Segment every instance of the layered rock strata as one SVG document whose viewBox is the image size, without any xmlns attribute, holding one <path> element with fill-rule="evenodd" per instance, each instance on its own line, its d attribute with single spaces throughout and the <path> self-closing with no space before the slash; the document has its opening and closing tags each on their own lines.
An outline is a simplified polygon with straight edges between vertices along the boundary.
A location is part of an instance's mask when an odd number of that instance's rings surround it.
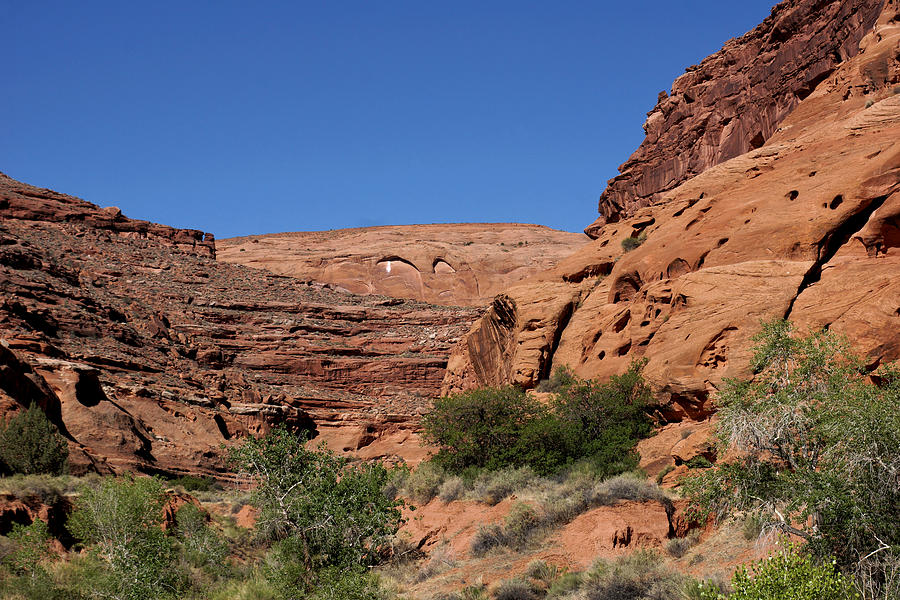
<svg viewBox="0 0 900 600">
<path fill-rule="evenodd" d="M 221 448 L 244 435 L 265 431 L 274 423 L 315 430 L 339 450 L 357 451 L 364 456 L 398 455 L 416 457 L 421 451 L 414 439 L 415 417 L 438 391 L 450 349 L 477 315 L 476 311 L 375 296 L 362 297 L 215 260 L 211 236 L 127 219 L 118 212 L 0 177 L 0 414 L 6 416 L 35 400 L 70 441 L 72 470 L 226 474 Z"/>
<path fill-rule="evenodd" d="M 670 94 L 663 91 L 644 125 L 646 140 L 619 169 L 620 175 L 611 180 L 599 200 L 600 218 L 585 230 L 591 237 L 598 237 L 603 224 L 631 217 L 640 209 L 658 202 L 664 194 L 706 169 L 760 147 L 769 140 L 792 110 L 843 63 L 857 55 L 860 41 L 872 28 L 886 0 L 787 0 L 774 7 L 770 16 L 752 31 L 725 44 L 722 50 L 691 67 L 673 83 Z M 872 81 L 852 91 L 860 95 L 877 88 L 880 74 L 872 72 Z"/>
<path fill-rule="evenodd" d="M 432 225 L 391 226 L 312 232 L 287 233 L 218 240 L 219 260 L 260 268 L 305 280 L 329 283 L 353 293 L 386 295 L 419 300 L 444 305 L 469 306 L 485 306 L 505 288 L 548 269 L 589 241 L 586 235 L 553 230 L 542 226 L 518 224 L 436 224 Z"/>
<path fill-rule="evenodd" d="M 866 357 L 869 368 L 900 358 L 900 2 L 889 0 L 853 57 L 817 85 L 784 121 L 762 147 L 706 170 L 628 217 L 599 228 L 595 242 L 560 263 L 554 270 L 514 287 L 498 298 L 453 352 L 444 383 L 444 394 L 481 385 L 513 383 L 530 388 L 558 365 L 568 365 L 583 377 L 605 377 L 622 371 L 634 358 L 647 358 L 646 375 L 666 403 L 669 418 L 704 417 L 713 410 L 708 400 L 725 378 L 747 375 L 752 335 L 759 330 L 760 320 L 787 317 L 802 327 L 825 327 L 848 336 L 855 349 Z M 626 253 L 622 243 L 627 237 L 646 242 Z"/>
</svg>

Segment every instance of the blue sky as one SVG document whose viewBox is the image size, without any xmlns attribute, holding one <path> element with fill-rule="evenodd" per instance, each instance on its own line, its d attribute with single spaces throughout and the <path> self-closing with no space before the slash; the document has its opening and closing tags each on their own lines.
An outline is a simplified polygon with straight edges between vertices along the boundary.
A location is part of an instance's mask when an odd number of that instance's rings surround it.
<svg viewBox="0 0 900 600">
<path fill-rule="evenodd" d="M 768 15 L 774 0 L 706 0 L 609 2 L 421 0 L 299 2 L 57 2 L 0 0 L 4 28 L 0 51 L 5 58 L 0 106 L 0 170 L 14 178 L 122 209 L 128 216 L 213 232 L 216 237 L 389 224 L 448 222 L 530 222 L 578 232 L 595 219 L 597 196 L 643 138 L 641 126 L 657 97 L 685 68 L 719 49 L 725 41 L 749 30 Z"/>
</svg>

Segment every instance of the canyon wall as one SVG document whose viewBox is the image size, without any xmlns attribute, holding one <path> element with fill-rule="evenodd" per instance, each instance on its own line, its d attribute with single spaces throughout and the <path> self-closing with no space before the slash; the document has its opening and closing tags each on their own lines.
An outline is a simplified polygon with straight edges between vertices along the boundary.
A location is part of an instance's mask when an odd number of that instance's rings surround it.
<svg viewBox="0 0 900 600">
<path fill-rule="evenodd" d="M 512 288 L 499 298 L 453 351 L 443 387 L 444 394 L 482 385 L 512 383 L 531 388 L 556 366 L 567 365 L 584 377 L 603 377 L 622 372 L 634 358 L 647 358 L 646 375 L 665 403 L 669 418 L 703 418 L 713 411 L 709 401 L 726 377 L 748 376 L 751 340 L 763 319 L 788 317 L 800 327 L 825 327 L 847 336 L 871 369 L 900 356 L 900 1 L 889 0 L 851 57 L 812 89 L 761 147 L 710 168 L 618 219 L 595 230 L 596 241 L 561 262 L 555 269 Z M 646 239 L 638 248 L 626 252 L 621 243 L 627 238 Z"/>
<path fill-rule="evenodd" d="M 26 185 L 0 174 L 0 416 L 5 417 L 36 401 L 69 440 L 73 472 L 137 470 L 148 472 L 227 474 L 222 448 L 245 435 L 262 433 L 275 423 L 313 431 L 334 448 L 369 456 L 399 456 L 414 460 L 423 454 L 415 438 L 416 417 L 438 392 L 450 349 L 477 316 L 477 311 L 374 296 L 361 297 L 253 269 L 217 262 L 212 236 L 128 219 L 115 209 L 103 209 L 71 197 Z"/>
<path fill-rule="evenodd" d="M 777 5 L 763 23 L 743 36 L 726 43 L 722 50 L 691 67 L 671 85 L 671 95 L 663 91 L 644 125 L 646 140 L 619 169 L 621 174 L 611 180 L 599 200 L 600 218 L 584 231 L 592 237 L 599 237 L 602 225 L 630 217 L 642 208 L 658 202 L 664 193 L 711 167 L 760 147 L 770 138 L 793 109 L 844 62 L 858 54 L 860 40 L 871 30 L 884 5 L 884 0 L 788 0 Z"/>
<path fill-rule="evenodd" d="M 442 305 L 471 306 L 487 306 L 496 294 L 516 283 L 553 267 L 562 259 L 590 241 L 584 234 L 559 231 L 536 225 L 465 223 L 374 227 L 313 232 L 284 233 L 218 240 L 218 258 L 223 261 L 266 269 L 274 273 L 333 285 L 350 292 L 361 294 L 379 294 L 419 300 Z"/>
</svg>

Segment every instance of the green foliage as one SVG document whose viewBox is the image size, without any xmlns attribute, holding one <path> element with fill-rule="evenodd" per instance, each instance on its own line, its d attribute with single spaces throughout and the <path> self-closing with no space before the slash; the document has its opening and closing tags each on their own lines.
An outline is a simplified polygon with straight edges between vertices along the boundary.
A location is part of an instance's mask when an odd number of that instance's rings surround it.
<svg viewBox="0 0 900 600">
<path fill-rule="evenodd" d="M 176 514 L 176 537 L 181 546 L 182 554 L 191 566 L 213 574 L 221 574 L 226 571 L 229 548 L 227 542 L 208 524 L 206 514 L 196 506 L 192 504 L 186 504 L 179 508 Z"/>
<path fill-rule="evenodd" d="M 233 463 L 257 482 L 251 501 L 260 510 L 257 526 L 263 537 L 274 542 L 269 557 L 268 572 L 275 587 L 286 597 L 301 596 L 322 588 L 330 568 L 342 570 L 348 575 L 364 573 L 365 567 L 375 562 L 400 523 L 399 501 L 390 499 L 383 491 L 390 478 L 389 472 L 380 464 L 349 464 L 348 460 L 322 448 L 316 451 L 306 449 L 303 439 L 285 429 L 277 429 L 261 439 L 249 439 L 230 453 Z"/>
<path fill-rule="evenodd" d="M 638 439 L 651 433 L 651 422 L 646 412 L 652 396 L 641 375 L 644 362 L 635 361 L 623 375 L 613 376 L 607 384 L 579 380 L 567 371 L 557 371 L 551 380 L 552 388 L 557 390 L 550 406 L 541 403 L 516 387 L 484 388 L 436 400 L 432 411 L 423 421 L 425 440 L 439 447 L 431 462 L 452 473 L 464 473 L 471 469 L 494 471 L 509 467 L 529 467 L 542 476 L 557 473 L 577 460 L 587 457 L 593 464 L 597 475 L 603 477 L 630 470 L 638 464 L 634 448 Z"/>
<path fill-rule="evenodd" d="M 182 487 L 185 491 L 192 492 L 200 491 L 201 492 L 208 492 L 219 488 L 217 483 L 212 477 L 201 477 L 190 475 L 185 475 L 176 478 L 170 479 L 169 484 L 174 487 Z"/>
<path fill-rule="evenodd" d="M 848 600 L 860 597 L 853 590 L 852 582 L 836 570 L 836 562 L 818 563 L 810 556 L 799 553 L 795 548 L 789 548 L 783 552 L 753 564 L 749 571 L 741 566 L 732 577 L 732 594 L 725 595 L 710 583 L 702 587 L 702 594 L 698 597 L 704 600 L 717 600 L 721 599 L 736 600 Z"/>
<path fill-rule="evenodd" d="M 737 450 L 737 458 L 687 480 L 684 487 L 700 513 L 725 515 L 741 509 L 759 517 L 764 525 L 803 537 L 817 556 L 835 555 L 841 565 L 851 567 L 866 555 L 900 545 L 900 488 L 897 484 L 900 467 L 900 445 L 896 442 L 900 424 L 900 374 L 895 367 L 881 368 L 877 374 L 879 386 L 870 382 L 845 340 L 825 330 L 795 337 L 788 322 L 778 321 L 765 324 L 757 340 L 752 367 L 758 373 L 752 381 L 727 381 L 720 398 L 718 433 L 722 447 Z"/>
<path fill-rule="evenodd" d="M 177 556 L 173 540 L 161 529 L 162 511 L 166 500 L 162 483 L 155 478 L 126 476 L 122 478 L 105 478 L 94 486 L 85 486 L 76 502 L 76 508 L 69 520 L 69 529 L 87 545 L 102 566 L 91 583 L 93 597 L 122 600 L 147 600 L 173 597 L 183 585 L 181 572 L 176 568 Z"/>
<path fill-rule="evenodd" d="M 15 574 L 36 577 L 41 569 L 40 564 L 50 556 L 49 547 L 50 536 L 47 524 L 40 519 L 36 519 L 28 526 L 15 523 L 8 536 L 14 546 L 14 550 L 2 558 L 2 563 Z"/>
<path fill-rule="evenodd" d="M 704 469 L 711 468 L 713 465 L 707 458 L 701 455 L 697 455 L 686 461 L 685 464 L 689 469 Z"/>
<path fill-rule="evenodd" d="M 647 237 L 646 233 L 642 233 L 636 237 L 631 236 L 623 239 L 621 243 L 622 247 L 625 252 L 629 252 L 635 249 L 641 245 L 646 241 Z"/>
<path fill-rule="evenodd" d="M 59 433 L 57 429 L 47 418 L 43 411 L 36 403 L 32 403 L 28 408 L 10 419 L 6 425 L 0 429 L 0 460 L 5 468 L 12 473 L 31 474 L 43 473 L 57 475 L 64 473 L 67 469 L 68 447 L 66 440 Z"/>
<path fill-rule="evenodd" d="M 426 441 L 440 447 L 432 461 L 450 472 L 459 473 L 468 468 L 495 470 L 509 466 L 517 467 L 533 463 L 538 471 L 554 471 L 565 459 L 562 435 L 557 422 L 546 408 L 519 388 L 509 386 L 502 388 L 484 388 L 436 400 L 432 412 L 425 416 L 423 425 Z"/>
<path fill-rule="evenodd" d="M 589 600 L 682 600 L 683 577 L 665 567 L 657 553 L 642 550 L 623 557 L 614 563 L 597 562 L 585 576 L 582 587 L 584 597 Z"/>
</svg>

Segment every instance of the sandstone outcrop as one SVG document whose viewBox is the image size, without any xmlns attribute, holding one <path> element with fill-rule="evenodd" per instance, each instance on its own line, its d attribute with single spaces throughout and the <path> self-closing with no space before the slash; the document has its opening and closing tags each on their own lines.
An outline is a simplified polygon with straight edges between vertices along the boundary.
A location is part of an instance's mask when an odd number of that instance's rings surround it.
<svg viewBox="0 0 900 600">
<path fill-rule="evenodd" d="M 843 63 L 857 55 L 861 39 L 871 30 L 886 0 L 788 0 L 777 5 L 763 23 L 743 36 L 726 43 L 722 50 L 691 67 L 673 83 L 671 93 L 662 92 L 654 109 L 649 112 L 644 127 L 647 137 L 638 149 L 619 169 L 620 175 L 611 180 L 599 201 L 600 218 L 585 231 L 593 237 L 599 236 L 602 225 L 631 217 L 642 208 L 657 203 L 665 193 L 709 168 L 760 147 L 775 134 L 779 126 L 798 104 L 807 97 Z M 864 81 L 853 93 L 865 94 L 879 85 L 880 72 L 875 69 L 872 83 Z"/>
<path fill-rule="evenodd" d="M 496 294 L 518 282 L 548 269 L 589 241 L 586 235 L 553 230 L 542 226 L 518 224 L 433 224 L 427 225 L 393 226 L 264 235 L 219 240 L 217 247 L 219 260 L 270 270 L 274 273 L 333 285 L 350 292 L 360 294 L 377 294 L 414 299 L 441 305 L 486 306 Z"/>
<path fill-rule="evenodd" d="M 594 231 L 597 239 L 547 273 L 512 288 L 498 298 L 454 351 L 443 386 L 444 393 L 482 385 L 514 383 L 531 388 L 557 365 L 569 365 L 581 376 L 602 378 L 621 372 L 634 358 L 647 357 L 646 375 L 667 405 L 668 418 L 704 418 L 713 410 L 708 401 L 725 377 L 746 376 L 751 340 L 761 320 L 786 316 L 802 327 L 826 327 L 846 335 L 871 366 L 900 358 L 900 82 L 900 2 L 888 0 L 855 52 L 812 89 L 761 147 L 713 167 L 653 199 L 652 203 Z M 647 240 L 626 253 L 621 242 Z M 856 35 L 836 40 L 845 50 Z M 774 14 L 786 17 L 787 2 Z M 869 15 L 861 6 L 852 18 Z M 770 64 L 763 52 L 757 62 Z"/>
<path fill-rule="evenodd" d="M 212 236 L 128 219 L 116 211 L 0 177 L 0 417 L 36 401 L 69 440 L 73 472 L 137 470 L 146 472 L 227 474 L 221 446 L 279 423 L 298 429 L 313 429 L 338 450 L 351 450 L 365 456 L 422 455 L 415 435 L 416 417 L 438 392 L 450 348 L 478 315 L 474 309 L 451 308 L 376 296 L 363 297 L 216 260 Z"/>
</svg>

